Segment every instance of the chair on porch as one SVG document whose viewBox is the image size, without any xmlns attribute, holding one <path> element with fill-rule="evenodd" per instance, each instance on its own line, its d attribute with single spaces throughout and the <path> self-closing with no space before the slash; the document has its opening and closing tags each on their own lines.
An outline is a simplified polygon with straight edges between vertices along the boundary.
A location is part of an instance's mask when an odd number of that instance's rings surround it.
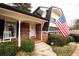
<svg viewBox="0 0 79 59">
<path fill-rule="evenodd" d="M 11 41 L 11 31 L 4 31 L 3 36 L 3 42 L 6 42 Z"/>
</svg>

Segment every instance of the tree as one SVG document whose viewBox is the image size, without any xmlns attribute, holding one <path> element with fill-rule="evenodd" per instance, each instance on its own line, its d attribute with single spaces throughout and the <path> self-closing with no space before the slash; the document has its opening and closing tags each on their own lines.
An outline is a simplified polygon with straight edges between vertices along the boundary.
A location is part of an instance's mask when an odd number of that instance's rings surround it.
<svg viewBox="0 0 79 59">
<path fill-rule="evenodd" d="M 18 8 L 23 11 L 27 12 L 31 12 L 31 3 L 13 3 L 13 7 Z"/>
<path fill-rule="evenodd" d="M 78 18 L 75 22 L 75 26 L 74 24 L 73 29 L 78 30 L 79 30 L 79 20 Z"/>
</svg>

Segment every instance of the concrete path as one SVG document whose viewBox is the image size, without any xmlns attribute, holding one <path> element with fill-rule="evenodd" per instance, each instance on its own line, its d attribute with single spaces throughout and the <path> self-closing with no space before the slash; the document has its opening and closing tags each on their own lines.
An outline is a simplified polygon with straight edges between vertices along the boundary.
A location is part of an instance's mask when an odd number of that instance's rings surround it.
<svg viewBox="0 0 79 59">
<path fill-rule="evenodd" d="M 79 56 L 79 43 L 75 43 L 77 44 L 77 48 L 76 49 L 72 55 L 73 56 Z"/>
<path fill-rule="evenodd" d="M 57 55 L 53 52 L 51 47 L 47 44 L 43 42 L 41 42 L 36 44 L 35 45 L 35 51 L 34 52 L 35 56 L 55 56 Z"/>
</svg>

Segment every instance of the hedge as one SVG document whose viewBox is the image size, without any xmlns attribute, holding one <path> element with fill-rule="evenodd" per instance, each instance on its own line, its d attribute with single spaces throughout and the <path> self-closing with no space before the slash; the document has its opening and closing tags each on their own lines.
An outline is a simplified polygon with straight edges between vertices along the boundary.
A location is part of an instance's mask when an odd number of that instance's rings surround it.
<svg viewBox="0 0 79 59">
<path fill-rule="evenodd" d="M 15 44 L 11 42 L 4 42 L 0 43 L 0 56 L 15 56 L 16 54 L 17 49 Z"/>
<path fill-rule="evenodd" d="M 69 42 L 73 42 L 74 40 L 74 38 L 70 36 L 66 37 L 64 37 L 60 35 L 56 34 L 57 35 L 49 35 L 48 38 L 48 44 L 52 45 L 50 44 L 53 43 L 53 45 L 58 46 L 63 46 L 69 43 Z"/>
<path fill-rule="evenodd" d="M 34 50 L 35 46 L 35 43 L 32 41 L 33 40 L 28 38 L 26 39 L 22 42 L 21 49 L 26 52 L 32 52 Z"/>
<path fill-rule="evenodd" d="M 79 42 L 79 35 L 75 34 L 70 34 L 70 36 L 72 36 L 75 40 L 75 42 Z"/>
</svg>

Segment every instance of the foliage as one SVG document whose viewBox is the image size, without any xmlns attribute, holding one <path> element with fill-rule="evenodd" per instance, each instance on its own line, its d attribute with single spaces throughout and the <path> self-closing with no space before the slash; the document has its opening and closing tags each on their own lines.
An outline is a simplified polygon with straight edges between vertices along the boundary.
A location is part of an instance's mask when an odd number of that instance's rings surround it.
<svg viewBox="0 0 79 59">
<path fill-rule="evenodd" d="M 66 37 L 64 37 L 60 35 L 49 35 L 48 38 L 49 43 L 53 42 L 54 44 L 52 45 L 59 46 L 63 46 L 69 43 L 69 42 L 73 42 L 74 40 L 74 38 L 70 36 Z"/>
<path fill-rule="evenodd" d="M 75 34 L 70 34 L 70 36 L 72 36 L 75 40 L 75 42 L 79 42 L 79 35 Z"/>
<path fill-rule="evenodd" d="M 29 12 L 31 11 L 30 7 L 31 9 L 31 3 L 12 3 L 15 5 L 12 7 L 18 8 L 23 11 L 28 12 Z"/>
<path fill-rule="evenodd" d="M 69 43 L 70 42 L 74 42 L 76 40 L 71 36 L 67 36 L 69 37 L 66 37 L 67 42 Z"/>
<path fill-rule="evenodd" d="M 76 20 L 72 28 L 74 30 L 79 30 L 79 19 L 76 19 Z"/>
<path fill-rule="evenodd" d="M 35 46 L 35 43 L 31 40 L 33 39 L 25 39 L 22 43 L 21 49 L 26 52 L 32 52 L 34 50 Z"/>
<path fill-rule="evenodd" d="M 68 56 L 72 55 L 72 54 L 75 50 L 77 46 L 75 45 L 77 44 L 69 44 L 62 47 L 54 46 L 52 46 L 53 51 L 59 56 Z"/>
<path fill-rule="evenodd" d="M 0 56 L 15 56 L 16 54 L 16 45 L 14 43 L 10 42 L 4 42 L 0 43 Z"/>
</svg>

